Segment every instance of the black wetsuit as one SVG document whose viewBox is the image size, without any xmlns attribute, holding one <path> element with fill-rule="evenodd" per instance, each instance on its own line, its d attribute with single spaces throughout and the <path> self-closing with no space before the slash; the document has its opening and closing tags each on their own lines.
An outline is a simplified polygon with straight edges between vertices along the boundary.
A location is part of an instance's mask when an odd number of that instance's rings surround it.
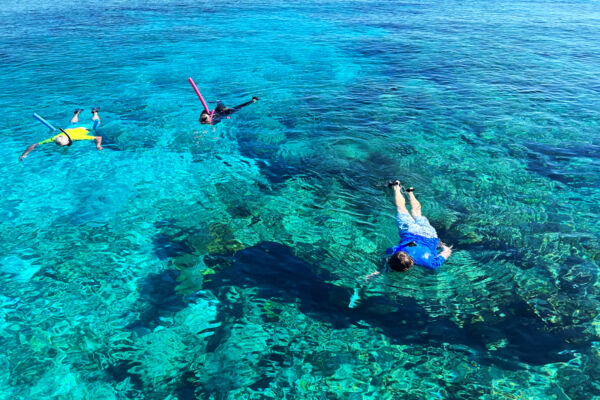
<svg viewBox="0 0 600 400">
<path fill-rule="evenodd" d="M 253 103 L 254 101 L 254 97 L 253 100 L 239 105 L 232 108 L 227 107 L 220 101 L 217 102 L 217 106 L 215 107 L 214 112 L 211 123 L 214 125 L 221 121 L 223 119 L 238 111 L 242 108 Z M 206 113 L 204 110 L 202 114 Z"/>
</svg>

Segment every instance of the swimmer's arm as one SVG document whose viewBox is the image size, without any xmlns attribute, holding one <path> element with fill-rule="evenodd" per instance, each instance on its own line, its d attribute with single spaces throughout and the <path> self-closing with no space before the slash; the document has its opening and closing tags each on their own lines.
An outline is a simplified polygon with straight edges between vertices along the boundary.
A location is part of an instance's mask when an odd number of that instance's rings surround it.
<svg viewBox="0 0 600 400">
<path fill-rule="evenodd" d="M 234 111 L 238 111 L 242 108 L 258 101 L 258 99 L 257 97 L 253 97 L 251 101 L 244 103 L 234 107 L 233 109 Z"/>
<path fill-rule="evenodd" d="M 96 143 L 96 146 L 97 150 L 102 151 L 103 149 L 103 147 L 101 145 L 102 141 L 102 137 L 100 136 L 95 136 L 94 139 Z"/>
<path fill-rule="evenodd" d="M 357 287 L 358 288 L 355 288 L 351 297 L 350 298 L 348 307 L 351 308 L 356 308 L 361 300 L 360 295 L 361 288 Z M 371 279 L 376 276 L 380 275 L 381 273 L 380 271 L 376 271 L 366 276 L 365 277 L 366 284 L 369 284 Z M 366 287 L 367 286 L 361 284 L 362 288 Z"/>
<path fill-rule="evenodd" d="M 429 265 L 424 265 L 424 267 L 430 269 L 435 270 L 445 263 L 452 253 L 452 247 L 450 246 L 443 245 L 442 247 L 442 251 L 431 261 Z"/>
<path fill-rule="evenodd" d="M 371 279 L 381 274 L 381 272 L 380 271 L 376 271 L 366 276 L 365 277 L 366 282 L 370 282 Z"/>
<path fill-rule="evenodd" d="M 31 145 L 30 145 L 20 157 L 19 160 L 22 161 L 23 161 L 24 157 L 25 159 L 29 153 L 34 150 L 34 148 L 40 143 L 35 143 Z"/>
<path fill-rule="evenodd" d="M 444 244 L 442 244 L 442 251 L 437 255 L 440 256 L 441 256 L 446 260 L 451 256 L 452 252 L 452 246 L 448 246 Z"/>
</svg>

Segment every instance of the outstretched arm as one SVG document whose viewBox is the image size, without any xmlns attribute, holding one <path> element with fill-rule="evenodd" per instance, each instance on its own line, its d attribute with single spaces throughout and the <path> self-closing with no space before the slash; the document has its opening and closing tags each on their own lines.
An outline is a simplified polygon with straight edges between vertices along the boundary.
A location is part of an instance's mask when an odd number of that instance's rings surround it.
<svg viewBox="0 0 600 400">
<path fill-rule="evenodd" d="M 360 292 L 366 290 L 365 288 L 370 284 L 372 278 L 380 276 L 387 268 L 382 271 L 376 271 L 369 274 L 364 277 L 366 284 L 360 284 L 359 287 L 355 288 L 349 302 L 349 308 L 355 308 L 360 301 Z"/>
<path fill-rule="evenodd" d="M 361 298 L 360 296 L 360 292 L 365 290 L 366 285 L 364 284 L 359 284 L 359 287 L 354 288 L 353 293 L 350 298 L 348 307 L 351 308 L 356 308 L 360 302 Z M 365 277 L 366 284 L 369 284 L 371 279 L 372 278 L 376 276 L 380 275 L 381 272 L 377 271 L 374 272 L 366 276 Z"/>
<path fill-rule="evenodd" d="M 233 109 L 234 111 L 238 111 L 242 108 L 258 101 L 258 97 L 253 97 L 251 101 L 244 103 L 234 107 Z"/>
<path fill-rule="evenodd" d="M 376 271 L 366 276 L 365 277 L 366 282 L 370 282 L 371 279 L 381 274 L 381 272 L 380 271 Z"/>
<path fill-rule="evenodd" d="M 432 259 L 429 265 L 422 265 L 426 268 L 434 270 L 438 269 L 441 265 L 443 265 L 450 256 L 452 253 L 452 248 L 451 246 L 447 246 L 444 244 L 442 244 L 442 250 L 436 257 Z"/>
<path fill-rule="evenodd" d="M 27 155 L 40 143 L 35 143 L 31 145 L 30 145 L 20 157 L 19 160 L 22 161 L 23 161 L 23 159 L 27 157 Z"/>
<path fill-rule="evenodd" d="M 103 150 L 103 147 L 101 145 L 102 141 L 102 137 L 100 136 L 95 136 L 94 139 L 96 143 L 96 147 L 99 151 Z"/>
</svg>

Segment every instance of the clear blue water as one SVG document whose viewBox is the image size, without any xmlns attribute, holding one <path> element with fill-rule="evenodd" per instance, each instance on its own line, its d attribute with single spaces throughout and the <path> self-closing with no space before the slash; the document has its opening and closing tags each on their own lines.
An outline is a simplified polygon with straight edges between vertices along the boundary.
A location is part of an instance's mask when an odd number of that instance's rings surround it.
<svg viewBox="0 0 600 400">
<path fill-rule="evenodd" d="M 600 7 L 594 1 L 454 1 L 392 2 L 358 1 L 234 2 L 90 0 L 81 4 L 5 0 L 0 11 L 0 134 L 2 138 L 0 173 L 0 399 L 265 399 L 440 399 L 590 399 L 600 396 L 599 238 L 600 166 Z M 445 242 L 456 246 L 452 258 L 435 274 L 416 269 L 405 275 L 389 274 L 366 286 L 360 278 L 378 268 L 384 249 L 397 241 L 392 200 L 383 183 L 394 177 L 416 188 L 424 210 Z M 75 108 L 84 107 L 83 120 L 93 106 L 102 106 L 104 152 L 83 141 L 65 150 L 51 144 L 36 148 L 23 163 L 17 158 L 26 147 L 49 136 L 47 130 L 30 116 L 34 111 L 64 127 Z M 201 107 L 186 79 L 192 75 L 211 105 L 219 99 L 232 106 L 258 96 L 260 100 L 212 129 L 197 123 Z M 362 298 L 355 309 L 347 306 L 355 287 Z"/>
</svg>

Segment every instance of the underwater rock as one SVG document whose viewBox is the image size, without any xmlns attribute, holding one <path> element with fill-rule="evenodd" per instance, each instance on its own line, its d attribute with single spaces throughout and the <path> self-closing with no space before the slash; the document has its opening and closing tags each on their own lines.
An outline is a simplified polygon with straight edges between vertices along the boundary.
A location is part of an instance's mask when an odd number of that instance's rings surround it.
<svg viewBox="0 0 600 400">
<path fill-rule="evenodd" d="M 207 245 L 207 250 L 209 254 L 226 255 L 230 255 L 244 248 L 243 244 L 233 238 L 234 236 L 233 232 L 227 224 L 221 223 L 213 223 L 209 225 L 209 230 L 212 240 Z"/>
<path fill-rule="evenodd" d="M 218 302 L 211 296 L 204 293 L 202 297 L 198 297 L 186 307 L 173 315 L 170 327 L 159 326 L 149 333 L 143 336 L 133 337 L 133 342 L 126 348 L 113 350 L 115 358 L 121 360 L 117 375 L 114 370 L 110 374 L 117 380 L 129 379 L 133 382 L 137 382 L 154 394 L 155 398 L 164 398 L 172 391 L 189 383 L 185 379 L 189 370 L 195 365 L 202 365 L 202 361 L 205 354 L 209 338 L 218 326 L 217 319 L 217 308 Z"/>
<path fill-rule="evenodd" d="M 585 164 L 575 163 L 571 161 L 576 158 L 585 159 L 592 158 L 598 160 L 600 152 L 598 150 L 599 146 L 590 145 L 565 147 L 565 146 L 556 146 L 540 143 L 530 142 L 524 144 L 527 148 L 527 163 L 529 170 L 548 178 L 565 184 L 573 188 L 594 187 L 597 182 L 596 178 L 600 172 L 600 168 L 598 163 L 590 160 Z"/>
<path fill-rule="evenodd" d="M 159 234 L 153 237 L 153 242 L 155 249 L 155 253 L 161 260 L 165 260 L 170 258 L 174 258 L 178 257 L 182 255 L 193 253 L 193 250 L 185 241 L 173 240 L 173 238 L 167 235 Z"/>
<path fill-rule="evenodd" d="M 139 286 L 140 296 L 139 305 L 135 307 L 141 310 L 139 319 L 128 326 L 129 329 L 136 329 L 140 332 L 139 327 L 154 329 L 160 320 L 173 314 L 188 306 L 183 300 L 183 296 L 176 291 L 175 289 L 178 284 L 177 279 L 181 271 L 173 270 L 165 270 L 157 274 L 153 274 L 143 279 Z"/>
<path fill-rule="evenodd" d="M 220 238 L 217 238 L 207 245 L 207 250 L 210 254 L 229 255 L 233 254 L 238 251 L 242 250 L 244 248 L 243 244 L 236 240 L 224 240 Z"/>
<path fill-rule="evenodd" d="M 507 316 L 503 318 L 494 318 L 489 322 L 484 318 L 475 319 L 460 326 L 445 316 L 434 317 L 413 299 L 396 295 L 390 298 L 375 295 L 363 296 L 358 308 L 350 309 L 346 306 L 352 290 L 327 283 L 335 280 L 334 276 L 294 256 L 288 247 L 275 243 L 264 242 L 236 253 L 233 264 L 213 275 L 206 276 L 205 288 L 219 293 L 221 286 L 228 285 L 243 288 L 256 288 L 260 297 L 287 303 L 297 303 L 300 311 L 311 318 L 324 322 L 338 329 L 358 324 L 361 320 L 381 330 L 392 342 L 403 343 L 431 344 L 444 342 L 466 344 L 478 350 L 482 359 L 488 359 L 492 362 L 502 362 L 515 359 L 534 364 L 568 360 L 572 357 L 564 350 L 575 349 L 582 351 L 589 348 L 588 340 L 582 329 L 567 327 L 563 329 L 552 328 L 546 325 L 525 302 L 517 298 L 503 305 L 497 312 Z M 493 348 L 493 354 L 488 355 L 486 347 Z M 574 341 L 578 336 L 583 339 Z"/>
<path fill-rule="evenodd" d="M 174 221 L 161 221 L 154 224 L 161 231 L 154 236 L 152 241 L 155 253 L 162 261 L 170 258 L 177 259 L 184 264 L 189 265 L 191 260 L 186 260 L 186 256 L 192 256 L 201 254 L 205 254 L 207 245 L 209 241 L 208 235 L 202 225 L 190 227 L 186 227 L 179 223 Z"/>
<path fill-rule="evenodd" d="M 261 378 L 261 372 L 256 367 L 268 349 L 267 343 L 271 341 L 271 335 L 260 326 L 255 324 L 247 323 L 243 324 L 234 324 L 227 326 L 228 334 L 225 340 L 222 340 L 214 351 L 202 356 L 202 363 L 197 364 L 195 369 L 196 383 L 199 387 L 198 393 L 202 399 L 220 393 L 226 393 L 238 388 L 250 387 L 254 385 L 255 389 L 268 386 L 269 379 L 265 377 Z M 259 382 L 266 379 L 266 382 Z"/>
</svg>

